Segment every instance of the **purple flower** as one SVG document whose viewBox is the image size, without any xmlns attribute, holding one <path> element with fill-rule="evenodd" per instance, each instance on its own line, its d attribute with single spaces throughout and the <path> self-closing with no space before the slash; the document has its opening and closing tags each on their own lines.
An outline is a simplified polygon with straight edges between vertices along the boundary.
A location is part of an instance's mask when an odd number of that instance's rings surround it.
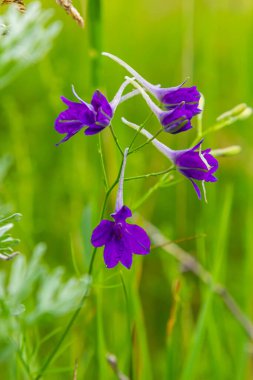
<svg viewBox="0 0 253 380">
<path fill-rule="evenodd" d="M 133 253 L 143 255 L 150 253 L 150 240 L 146 232 L 142 228 L 137 225 L 127 223 L 126 219 L 132 216 L 131 210 L 126 206 L 123 205 L 119 210 L 111 215 L 115 221 L 102 220 L 98 226 L 94 230 L 92 234 L 91 241 L 94 247 L 98 247 L 105 246 L 104 251 L 104 261 L 107 268 L 114 268 L 120 261 L 128 270 L 131 266 Z"/>
<path fill-rule="evenodd" d="M 197 145 L 192 148 L 186 150 L 178 151 L 174 151 L 171 157 L 177 168 L 182 174 L 189 178 L 192 183 L 197 194 L 199 199 L 201 199 L 201 195 L 200 190 L 198 186 L 194 180 L 202 181 L 202 185 L 205 182 L 216 182 L 217 178 L 213 175 L 218 168 L 218 161 L 210 153 L 212 149 L 208 149 L 201 151 L 199 149 L 203 141 L 202 139 Z"/>
<path fill-rule="evenodd" d="M 92 234 L 91 241 L 94 247 L 98 247 L 105 246 L 104 251 L 104 259 L 105 263 L 108 268 L 113 268 L 120 262 L 128 269 L 131 267 L 133 254 L 137 254 L 144 255 L 150 253 L 150 240 L 145 230 L 137 225 L 127 223 L 126 219 L 132 216 L 131 210 L 123 204 L 123 189 L 124 175 L 127 155 L 129 150 L 127 148 L 124 153 L 124 159 L 121 171 L 115 211 L 111 216 L 113 217 L 114 221 L 104 219 L 100 223 L 94 230 Z"/>
<path fill-rule="evenodd" d="M 197 86 L 190 87 L 186 87 L 182 88 L 185 82 L 175 87 L 165 88 L 161 88 L 160 85 L 154 85 L 150 83 L 146 80 L 137 72 L 130 66 L 125 62 L 119 58 L 109 53 L 101 53 L 115 61 L 126 69 L 130 73 L 134 76 L 137 81 L 148 91 L 153 95 L 164 105 L 167 110 L 173 110 L 179 106 L 183 103 L 185 108 L 180 111 L 184 111 L 184 116 L 186 120 L 190 121 L 192 117 L 196 115 L 202 111 L 198 107 L 199 101 L 201 96 L 196 87 Z M 177 133 L 190 128 L 190 125 L 188 127 L 179 131 L 173 133 Z"/>
<path fill-rule="evenodd" d="M 159 111 L 158 118 L 159 116 L 160 121 L 163 126 L 165 131 L 172 134 L 176 134 L 187 130 L 192 128 L 191 121 L 190 123 L 191 118 L 188 117 L 188 114 L 186 109 L 186 105 L 183 101 L 182 103 L 178 105 L 173 109 L 169 111 L 165 112 L 163 111 Z"/>
<path fill-rule="evenodd" d="M 198 91 L 196 86 L 182 88 L 184 82 L 178 86 L 170 88 L 161 88 L 157 86 L 151 85 L 150 90 L 159 100 L 167 109 L 173 109 L 183 102 L 185 103 L 185 114 L 189 120 L 190 119 L 201 112 L 201 109 L 198 108 L 199 101 L 201 96 Z"/>
<path fill-rule="evenodd" d="M 204 183 L 207 182 L 216 182 L 217 178 L 213 175 L 218 168 L 218 162 L 210 153 L 212 149 L 208 149 L 201 151 L 200 147 L 203 141 L 202 139 L 197 145 L 192 148 L 183 150 L 173 150 L 168 147 L 156 139 L 153 139 L 151 143 L 170 160 L 176 167 L 178 171 L 189 179 L 192 183 L 197 194 L 199 199 L 201 199 L 201 195 L 199 187 L 195 181 L 202 181 L 203 189 L 205 194 Z M 144 129 L 141 129 L 141 133 L 149 139 L 154 138 L 149 132 Z M 123 122 L 137 130 L 140 128 L 137 125 L 129 122 L 123 118 Z"/>
<path fill-rule="evenodd" d="M 94 92 L 91 102 L 91 104 L 85 102 L 78 96 L 72 85 L 72 90 L 75 96 L 80 102 L 73 102 L 62 96 L 61 99 L 68 107 L 68 109 L 60 113 L 55 122 L 55 130 L 61 134 L 66 134 L 66 136 L 61 140 L 59 144 L 68 140 L 69 139 L 83 128 L 86 128 L 85 135 L 93 135 L 99 133 L 105 128 L 110 125 L 111 120 L 116 109 L 121 100 L 121 96 L 126 86 L 128 85 L 129 81 L 125 81 L 119 89 L 113 100 L 110 103 L 103 94 L 98 90 Z"/>
<path fill-rule="evenodd" d="M 178 105 L 173 109 L 165 111 L 161 110 L 151 99 L 139 84 L 130 78 L 126 77 L 128 81 L 132 83 L 134 87 L 136 87 L 141 94 L 152 111 L 156 116 L 163 127 L 164 131 L 172 134 L 176 134 L 187 130 L 192 128 L 186 107 L 185 103 L 183 102 Z"/>
</svg>

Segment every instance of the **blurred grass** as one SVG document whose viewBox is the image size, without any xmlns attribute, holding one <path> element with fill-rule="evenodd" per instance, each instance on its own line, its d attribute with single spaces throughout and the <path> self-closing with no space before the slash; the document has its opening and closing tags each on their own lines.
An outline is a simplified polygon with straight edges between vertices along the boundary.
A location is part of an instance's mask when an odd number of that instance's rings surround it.
<svg viewBox="0 0 253 380">
<path fill-rule="evenodd" d="M 133 380 L 160 379 L 250 380 L 253 376 L 251 343 L 242 329 L 217 298 L 190 273 L 181 273 L 177 263 L 160 248 L 146 258 L 134 257 L 134 269 L 130 273 L 120 268 L 127 289 L 124 293 L 118 268 L 109 272 L 103 268 L 102 253 L 98 251 L 95 263 L 94 288 L 85 309 L 64 345 L 61 353 L 45 375 L 45 379 L 70 379 L 76 358 L 78 358 L 78 378 L 103 379 L 116 379 L 105 358 L 107 352 L 115 353 L 121 370 Z M 77 271 L 82 274 L 87 268 L 90 258 L 89 236 L 91 228 L 97 223 L 104 192 L 97 137 L 85 138 L 81 132 L 68 142 L 56 148 L 59 137 L 53 128 L 55 117 L 63 108 L 58 96 L 71 97 L 71 83 L 83 99 L 89 100 L 92 92 L 89 58 L 88 17 L 86 29 L 82 30 L 53 2 L 45 0 L 42 7 L 55 7 L 55 18 L 64 21 L 63 28 L 52 49 L 42 61 L 28 69 L 1 93 L 0 153 L 11 155 L 12 164 L 7 177 L 0 187 L 1 201 L 24 215 L 14 234 L 23 240 L 19 248 L 29 259 L 34 244 L 42 240 L 49 246 L 45 261 L 52 267 L 63 265 L 71 276 Z M 252 64 L 253 6 L 251 0 L 178 0 L 166 2 L 162 0 L 130 0 L 126 3 L 111 0 L 102 3 L 103 33 L 103 49 L 120 56 L 152 82 L 175 86 L 189 75 L 204 95 L 206 104 L 203 120 L 203 128 L 210 126 L 219 114 L 242 102 L 252 105 L 252 89 L 253 83 Z M 251 282 L 253 277 L 252 254 L 253 247 L 252 226 L 253 133 L 250 118 L 207 138 L 204 145 L 219 148 L 238 143 L 243 149 L 239 156 L 220 160 L 219 179 L 218 184 L 207 186 L 208 204 L 198 202 L 190 184 L 185 179 L 174 188 L 162 188 L 137 210 L 173 240 L 205 233 L 206 237 L 180 243 L 184 248 L 199 259 L 211 273 L 223 257 L 217 279 L 223 282 L 247 314 L 253 319 Z M 125 115 L 133 122 L 142 122 L 148 113 L 143 100 L 136 98 L 121 106 L 113 123 L 122 145 L 127 145 L 134 133 L 120 123 L 120 116 Z M 144 152 L 129 157 L 126 176 L 167 169 L 167 161 L 152 147 L 147 147 Z M 100 62 L 102 88 L 111 99 L 126 73 L 109 60 L 104 59 Z M 108 131 L 103 131 L 102 144 L 109 181 L 113 181 L 117 173 L 120 157 Z M 38 341 L 59 326 L 63 328 L 67 324 L 68 316 L 55 319 L 49 317 L 33 330 L 24 332 L 32 351 L 34 336 Z M 130 207 L 155 183 L 154 179 L 126 183 L 125 191 L 126 202 Z M 0 367 L 4 379 L 26 379 L 20 364 L 14 365 L 16 358 L 15 353 L 9 362 L 1 358 Z M 181 284 L 175 322 L 170 338 L 165 334 L 173 305 L 173 285 L 178 278 Z M 186 147 L 195 137 L 193 130 L 184 136 L 165 136 L 164 141 L 176 148 Z M 60 333 L 46 342 L 39 353 L 35 367 L 40 367 Z M 113 210 L 115 198 L 114 192 L 107 207 L 108 214 Z M 230 210 L 228 186 L 234 194 Z M 149 127 L 156 127 L 153 118 Z M 7 272 L 12 264 L 8 263 L 5 267 Z M 227 248 L 223 247 L 222 241 L 227 241 Z M 81 9 L 80 2 L 74 4 Z M 60 372 L 52 372 L 57 367 Z"/>
</svg>

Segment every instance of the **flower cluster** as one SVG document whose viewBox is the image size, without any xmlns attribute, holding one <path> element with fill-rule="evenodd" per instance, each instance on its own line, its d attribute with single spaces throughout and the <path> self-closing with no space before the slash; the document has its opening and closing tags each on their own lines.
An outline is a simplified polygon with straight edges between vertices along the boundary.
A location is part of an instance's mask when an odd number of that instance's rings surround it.
<svg viewBox="0 0 253 380">
<path fill-rule="evenodd" d="M 55 122 L 56 131 L 65 135 L 59 144 L 68 140 L 83 128 L 85 135 L 93 135 L 98 133 L 109 126 L 119 104 L 140 93 L 143 98 L 160 123 L 163 131 L 170 134 L 178 134 L 192 128 L 192 118 L 201 112 L 199 105 L 201 95 L 195 86 L 191 87 L 184 87 L 185 82 L 175 87 L 163 88 L 159 85 L 151 84 L 130 66 L 119 58 L 109 53 L 102 54 L 110 58 L 126 69 L 133 77 L 126 77 L 112 101 L 108 101 L 106 97 L 98 90 L 93 94 L 90 104 L 86 102 L 78 96 L 72 86 L 72 91 L 78 101 L 74 102 L 64 97 L 60 97 L 68 108 L 59 114 Z M 123 188 L 125 168 L 129 149 L 125 148 L 121 170 L 118 177 L 118 191 L 115 210 L 111 215 L 114 221 L 103 219 L 92 233 L 91 242 L 95 248 L 104 246 L 104 261 L 108 268 L 115 267 L 119 262 L 127 268 L 131 267 L 133 253 L 143 255 L 150 253 L 150 240 L 146 232 L 139 226 L 127 223 L 126 219 L 132 216 L 132 211 L 123 203 Z M 201 181 L 205 195 L 205 182 L 213 182 L 217 180 L 214 174 L 218 167 L 218 163 L 211 153 L 211 149 L 201 150 L 202 140 L 194 147 L 182 150 L 173 150 L 158 140 L 145 129 L 122 118 L 123 122 L 145 136 L 156 148 L 170 160 L 178 171 L 191 181 L 199 199 L 201 199 L 201 192 L 197 181 Z M 135 89 L 124 95 L 122 94 L 128 85 L 132 85 Z"/>
</svg>

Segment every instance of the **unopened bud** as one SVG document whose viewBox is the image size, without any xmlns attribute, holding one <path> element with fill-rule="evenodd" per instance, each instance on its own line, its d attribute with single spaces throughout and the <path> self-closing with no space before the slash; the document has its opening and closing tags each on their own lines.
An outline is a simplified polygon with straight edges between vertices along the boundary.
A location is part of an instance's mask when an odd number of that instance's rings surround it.
<svg viewBox="0 0 253 380">
<path fill-rule="evenodd" d="M 243 103 L 236 106 L 232 109 L 224 113 L 217 118 L 217 121 L 222 121 L 226 119 L 235 118 L 238 120 L 246 119 L 247 118 L 251 115 L 253 111 L 252 108 L 247 106 L 247 104 Z"/>
<path fill-rule="evenodd" d="M 241 148 L 241 147 L 237 145 L 233 145 L 235 146 L 232 146 L 220 149 L 212 150 L 211 152 L 213 156 L 218 157 L 227 157 L 236 155 L 240 153 L 242 149 Z"/>
</svg>

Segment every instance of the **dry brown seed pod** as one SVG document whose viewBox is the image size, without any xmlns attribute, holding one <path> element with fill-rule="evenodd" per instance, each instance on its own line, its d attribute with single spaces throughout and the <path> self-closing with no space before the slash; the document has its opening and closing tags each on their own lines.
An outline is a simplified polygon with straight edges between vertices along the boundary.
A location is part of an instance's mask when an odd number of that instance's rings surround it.
<svg viewBox="0 0 253 380">
<path fill-rule="evenodd" d="M 20 12 L 23 13 L 25 12 L 26 8 L 24 3 L 23 0 L 3 0 L 1 4 L 1 5 L 10 4 L 15 4 Z"/>
</svg>

